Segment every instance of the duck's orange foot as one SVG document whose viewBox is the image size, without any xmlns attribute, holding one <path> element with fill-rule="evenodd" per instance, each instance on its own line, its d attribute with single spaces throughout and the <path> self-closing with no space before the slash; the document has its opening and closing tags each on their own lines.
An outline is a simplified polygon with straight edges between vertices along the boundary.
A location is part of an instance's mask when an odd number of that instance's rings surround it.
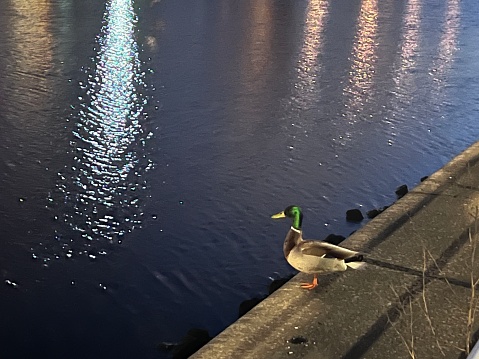
<svg viewBox="0 0 479 359">
<path fill-rule="evenodd" d="M 301 283 L 301 288 L 310 290 L 318 286 L 318 280 L 316 275 L 315 275 L 313 280 L 312 283 Z"/>
<path fill-rule="evenodd" d="M 306 289 L 310 290 L 318 286 L 316 285 L 318 284 L 310 283 L 301 283 L 300 287 L 304 289 Z"/>
</svg>

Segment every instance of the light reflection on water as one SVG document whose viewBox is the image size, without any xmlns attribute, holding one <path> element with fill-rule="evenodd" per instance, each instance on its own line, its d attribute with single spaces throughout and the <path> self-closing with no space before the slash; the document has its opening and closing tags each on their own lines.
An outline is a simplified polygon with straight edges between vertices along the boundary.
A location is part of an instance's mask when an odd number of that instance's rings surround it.
<svg viewBox="0 0 479 359">
<path fill-rule="evenodd" d="M 418 86 L 412 82 L 415 78 L 413 71 L 417 62 L 417 49 L 419 45 L 419 31 L 422 2 L 418 0 L 409 0 L 407 6 L 403 22 L 404 23 L 403 27 L 404 31 L 402 37 L 399 61 L 396 64 L 395 75 L 395 83 L 397 87 L 397 97 L 401 99 L 411 93 L 410 89 Z M 408 102 L 407 99 L 403 102 Z"/>
<path fill-rule="evenodd" d="M 411 103 L 412 97 L 414 94 L 412 90 L 418 88 L 415 82 L 416 78 L 414 71 L 417 65 L 417 50 L 419 46 L 420 34 L 420 24 L 422 4 L 421 0 L 408 0 L 403 19 L 403 32 L 401 38 L 399 55 L 393 69 L 395 87 L 391 90 L 392 94 L 391 107 L 392 112 L 390 116 L 386 116 L 384 122 L 388 124 L 390 130 L 388 144 L 393 146 L 397 133 L 397 122 L 399 121 L 396 116 L 403 113 L 405 108 Z"/>
<path fill-rule="evenodd" d="M 433 89 L 434 95 L 438 96 L 446 74 L 450 69 L 454 60 L 454 57 L 458 49 L 458 45 L 457 44 L 460 27 L 460 19 L 461 9 L 459 0 L 448 0 L 445 9 L 443 26 L 441 30 L 441 37 L 438 49 L 438 54 L 431 67 L 430 73 L 435 83 L 434 90 Z"/>
<path fill-rule="evenodd" d="M 285 105 L 286 113 L 284 120 L 289 134 L 287 149 L 291 153 L 288 160 L 291 165 L 301 156 L 299 148 L 303 139 L 308 137 L 314 129 L 314 122 L 304 117 L 303 113 L 316 107 L 319 98 L 318 94 L 322 89 L 322 85 L 320 79 L 322 72 L 322 65 L 321 56 L 324 44 L 324 32 L 328 20 L 329 12 L 330 2 L 326 0 L 311 0 L 305 11 L 305 16 L 300 49 L 297 55 L 295 67 L 295 77 Z"/>
<path fill-rule="evenodd" d="M 32 3 L 25 0 L 14 1 L 14 10 L 19 14 L 18 20 L 11 23 L 7 32 L 3 35 L 12 45 L 11 51 L 6 51 L 7 54 L 15 54 L 15 56 L 10 56 L 11 60 L 7 62 L 6 68 L 12 77 L 3 80 L 0 101 L 4 100 L 8 103 L 16 104 L 9 111 L 14 112 L 19 109 L 25 110 L 20 104 L 29 103 L 28 109 L 35 107 L 40 108 L 44 106 L 49 94 L 53 92 L 51 82 L 51 73 L 53 58 L 53 38 L 48 21 L 41 21 L 51 17 L 52 8 L 50 2 L 38 2 Z M 33 121 L 24 115 L 16 118 L 15 126 L 31 133 L 31 140 L 34 139 L 37 127 L 44 126 L 43 121 L 39 121 L 38 117 Z M 25 91 L 25 87 L 32 82 L 35 83 L 35 87 Z"/>
<path fill-rule="evenodd" d="M 51 0 L 28 5 L 25 1 L 0 2 L 0 25 L 8 34 L 0 45 L 0 114 L 2 161 L 8 161 L 2 186 L 6 198 L 1 228 L 8 226 L 7 245 L 0 241 L 0 269 L 31 304 L 32 312 L 51 327 L 37 326 L 31 337 L 41 342 L 48 336 L 76 330 L 79 322 L 107 348 L 155 349 L 155 340 L 179 340 L 192 325 L 206 327 L 213 335 L 236 318 L 237 305 L 246 297 L 263 294 L 269 277 L 288 275 L 292 270 L 282 258 L 281 245 L 286 224 L 271 223 L 268 215 L 290 203 L 300 203 L 306 211 L 308 237 L 323 238 L 330 233 L 347 235 L 359 226 L 344 222 L 344 211 L 351 206 L 362 206 L 363 210 L 392 203 L 395 187 L 403 182 L 411 185 L 437 168 L 477 138 L 478 90 L 475 38 L 478 33 L 475 2 L 442 0 L 437 3 L 421 0 L 318 0 L 286 2 L 267 0 L 241 2 L 184 0 L 165 2 L 135 0 L 139 23 L 131 1 L 108 0 L 91 67 L 78 77 L 75 71 L 89 60 L 91 43 L 100 26 L 103 4 L 93 0 L 79 2 Z M 38 275 L 38 261 L 30 261 L 28 249 L 40 241 L 55 248 L 58 257 L 84 255 L 93 258 L 114 250 L 115 254 L 86 267 L 83 261 L 60 260 Z M 32 323 L 15 297 L 1 305 L 12 313 L 9 322 L 27 329 Z M 144 84 L 161 84 L 160 109 L 151 117 L 144 114 L 152 100 Z M 137 328 L 137 337 L 127 334 L 120 344 L 109 318 L 124 315 L 119 328 Z M 6 325 L 6 341 L 35 352 L 39 346 L 35 341 L 25 346 Z M 144 76 L 139 57 L 149 56 L 157 72 Z M 147 146 L 153 146 L 160 171 L 144 174 L 151 165 Z M 161 141 L 148 141 L 150 124 L 161 128 Z M 165 215 L 146 227 L 143 212 Z M 70 303 L 68 323 L 56 323 L 52 318 L 63 318 L 65 303 Z M 58 242 L 53 240 L 50 218 L 54 218 Z M 50 198 L 49 211 L 44 209 L 46 195 L 57 186 Z M 2 11 L 14 5 L 22 5 L 22 11 Z M 95 343 L 84 343 L 85 350 L 95 352 Z M 68 124 L 63 109 L 73 106 Z M 76 287 L 81 290 L 83 305 L 79 305 Z M 127 237 L 121 251 L 115 243 Z M 105 320 L 90 321 L 93 315 Z M 66 340 L 62 346 L 76 345 Z M 20 260 L 9 259 L 11 252 Z"/>
<path fill-rule="evenodd" d="M 329 6 L 329 1 L 321 0 L 314 0 L 309 3 L 306 13 L 305 23 L 303 32 L 302 47 L 299 54 L 297 62 L 297 78 L 294 84 L 294 88 L 292 96 L 294 109 L 300 110 L 311 105 L 312 100 L 315 96 L 314 91 L 319 86 L 318 81 L 321 71 L 321 62 L 319 57 L 322 51 L 324 39 L 324 30 L 328 18 Z"/>
<path fill-rule="evenodd" d="M 245 37 L 249 41 L 245 41 L 244 58 L 241 65 L 243 66 L 242 75 L 246 77 L 242 82 L 247 86 L 254 82 L 268 66 L 272 62 L 271 53 L 271 41 L 273 33 L 272 22 L 272 14 L 271 3 L 267 0 L 258 0 L 255 5 L 251 14 L 251 21 L 253 25 L 248 28 L 248 32 Z M 250 56 L 254 52 L 254 57 Z"/>
<path fill-rule="evenodd" d="M 71 119 L 75 121 L 74 138 L 71 142 L 74 165 L 60 174 L 61 178 L 59 188 L 64 197 L 64 209 L 60 217 L 75 232 L 88 241 L 102 239 L 121 242 L 125 235 L 142 224 L 141 202 L 146 183 L 142 176 L 153 165 L 144 152 L 145 142 L 151 134 L 146 134 L 142 122 L 146 117 L 145 108 L 146 98 L 142 93 L 146 87 L 138 54 L 138 47 L 135 36 L 136 17 L 131 0 L 113 0 L 107 4 L 104 19 L 104 24 L 98 39 L 98 53 L 95 59 L 95 69 L 86 71 L 88 78 L 86 83 L 80 82 L 80 91 L 78 111 Z M 76 248 L 71 248 L 75 235 L 65 235 L 59 230 L 57 237 L 68 251 L 66 256 L 71 256 Z"/>
<path fill-rule="evenodd" d="M 377 51 L 378 6 L 377 0 L 363 0 L 361 6 L 358 18 L 357 31 L 351 57 L 351 67 L 347 87 L 343 90 L 344 94 L 349 100 L 345 105 L 345 112 L 342 114 L 349 125 L 353 124 L 358 120 L 357 117 L 367 115 L 364 111 L 367 102 L 374 97 L 375 93 L 373 89 L 376 69 Z"/>
</svg>

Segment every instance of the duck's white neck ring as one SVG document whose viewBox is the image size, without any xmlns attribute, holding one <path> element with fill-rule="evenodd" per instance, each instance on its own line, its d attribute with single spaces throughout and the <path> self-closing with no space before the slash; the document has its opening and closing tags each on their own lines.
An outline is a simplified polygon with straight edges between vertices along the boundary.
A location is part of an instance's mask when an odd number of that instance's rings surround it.
<svg viewBox="0 0 479 359">
<path fill-rule="evenodd" d="M 291 225 L 291 230 L 292 230 L 298 233 L 301 233 L 301 230 L 297 229 L 292 226 Z"/>
</svg>

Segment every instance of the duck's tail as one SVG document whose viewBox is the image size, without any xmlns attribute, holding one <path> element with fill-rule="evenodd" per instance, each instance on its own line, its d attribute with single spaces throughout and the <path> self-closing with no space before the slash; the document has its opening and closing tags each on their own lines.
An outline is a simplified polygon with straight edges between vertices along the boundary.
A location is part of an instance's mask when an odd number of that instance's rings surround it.
<svg viewBox="0 0 479 359">
<path fill-rule="evenodd" d="M 348 258 L 347 257 L 344 261 L 348 267 L 355 269 L 359 269 L 365 266 L 365 263 L 361 261 L 363 261 L 363 255 L 359 254 L 356 255 Z"/>
</svg>

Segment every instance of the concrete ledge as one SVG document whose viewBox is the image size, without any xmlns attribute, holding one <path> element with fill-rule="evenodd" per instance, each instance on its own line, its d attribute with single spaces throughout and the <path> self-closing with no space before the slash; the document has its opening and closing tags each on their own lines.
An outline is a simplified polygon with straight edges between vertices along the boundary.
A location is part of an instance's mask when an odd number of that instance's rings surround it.
<svg viewBox="0 0 479 359">
<path fill-rule="evenodd" d="M 365 251 L 374 247 L 380 241 L 395 230 L 402 225 L 416 213 L 442 193 L 445 188 L 451 184 L 466 171 L 479 162 L 479 142 L 477 142 L 457 156 L 448 163 L 417 186 L 405 196 L 397 201 L 385 211 L 350 236 L 341 244 L 353 249 Z"/>
<path fill-rule="evenodd" d="M 431 358 L 433 350 L 443 357 L 457 358 L 463 328 L 454 327 L 463 325 L 467 318 L 458 316 L 449 329 L 458 335 L 447 336 L 434 327 L 443 328 L 442 316 L 452 317 L 441 293 L 447 292 L 449 285 L 455 295 L 460 292 L 457 302 L 468 301 L 471 293 L 467 278 L 471 269 L 461 269 L 461 265 L 470 255 L 466 247 L 471 236 L 475 234 L 474 220 L 470 215 L 471 208 L 479 205 L 479 141 L 459 155 L 342 243 L 345 247 L 365 252 L 369 258 L 367 269 L 323 276 L 317 289 L 310 291 L 298 289 L 298 283 L 305 280 L 305 275 L 299 274 L 237 321 L 231 325 L 190 358 L 196 359 L 243 358 L 315 358 L 410 357 L 407 327 L 414 327 L 404 322 L 410 309 L 411 323 L 418 326 L 418 343 L 423 342 L 431 348 L 424 357 Z M 422 334 L 432 329 L 434 334 L 431 338 Z M 420 319 L 412 320 L 415 311 Z M 430 318 L 423 317 L 425 308 Z M 427 303 L 434 309 L 429 311 Z M 449 270 L 450 276 L 444 276 Z M 300 337 L 305 340 L 293 340 Z"/>
</svg>

